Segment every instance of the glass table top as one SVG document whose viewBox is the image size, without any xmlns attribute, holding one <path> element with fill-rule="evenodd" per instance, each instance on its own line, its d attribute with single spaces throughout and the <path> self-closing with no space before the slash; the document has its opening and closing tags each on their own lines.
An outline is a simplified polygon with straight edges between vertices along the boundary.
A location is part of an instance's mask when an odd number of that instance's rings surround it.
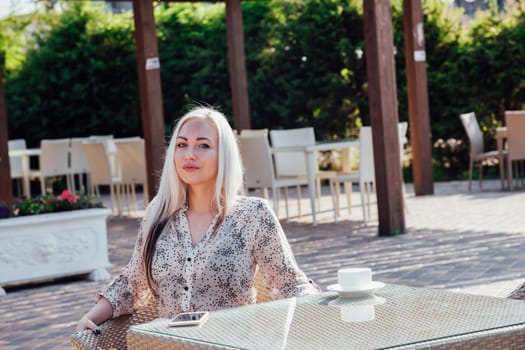
<svg viewBox="0 0 525 350">
<path fill-rule="evenodd" d="M 525 324 L 525 305 L 523 301 L 395 285 L 386 285 L 372 295 L 341 299 L 336 292 L 325 292 L 319 295 L 287 299 L 212 312 L 208 321 L 201 327 L 167 327 L 167 318 L 131 327 L 135 331 L 161 335 L 167 339 L 186 341 L 190 340 L 205 344 L 225 346 L 241 349 L 338 349 L 346 348 L 367 349 L 387 349 L 495 329 L 508 326 Z"/>
</svg>

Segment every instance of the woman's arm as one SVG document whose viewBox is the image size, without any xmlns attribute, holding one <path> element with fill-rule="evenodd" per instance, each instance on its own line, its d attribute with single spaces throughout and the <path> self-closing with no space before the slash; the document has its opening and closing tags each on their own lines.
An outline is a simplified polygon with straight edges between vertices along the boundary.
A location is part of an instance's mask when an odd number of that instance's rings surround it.
<svg viewBox="0 0 525 350">
<path fill-rule="evenodd" d="M 113 312 L 111 316 L 116 317 L 125 314 L 129 314 L 133 313 L 137 306 L 141 304 L 145 297 L 151 295 L 147 281 L 143 261 L 143 251 L 147 233 L 144 230 L 144 225 L 148 217 L 145 215 L 139 228 L 139 233 L 129 262 L 122 270 L 120 274 L 105 288 L 98 294 L 98 298 L 104 297 L 110 303 Z"/>
<path fill-rule="evenodd" d="M 96 303 L 79 321 L 75 331 L 90 329 L 95 332 L 97 331 L 97 325 L 111 318 L 124 314 L 132 313 L 134 308 L 134 302 L 145 295 L 148 289 L 142 262 L 142 254 L 144 242 L 144 225 L 147 215 L 145 215 L 140 225 L 138 234 L 131 258 L 126 267 L 123 268 L 121 274 L 117 277 L 102 291 L 98 293 L 98 298 Z"/>
<path fill-rule="evenodd" d="M 87 329 L 91 329 L 93 332 L 98 333 L 98 329 L 97 326 L 101 323 L 112 317 L 113 312 L 112 307 L 109 301 L 105 298 L 101 297 L 97 302 L 79 321 L 76 327 L 76 332 L 78 332 Z"/>
<path fill-rule="evenodd" d="M 320 289 L 314 282 L 307 278 L 304 272 L 299 268 L 297 264 L 286 236 L 278 219 L 273 211 L 266 202 L 261 202 L 255 211 L 254 215 L 257 226 L 256 240 L 254 250 L 255 259 L 260 268 L 260 272 L 263 274 L 265 281 L 271 292 L 272 296 L 280 298 L 292 297 L 307 294 L 319 293 Z"/>
</svg>

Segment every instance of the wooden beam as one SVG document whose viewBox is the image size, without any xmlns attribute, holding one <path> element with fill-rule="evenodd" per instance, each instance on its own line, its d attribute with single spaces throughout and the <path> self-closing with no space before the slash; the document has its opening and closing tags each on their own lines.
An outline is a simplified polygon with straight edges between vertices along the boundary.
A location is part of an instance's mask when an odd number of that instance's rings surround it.
<svg viewBox="0 0 525 350">
<path fill-rule="evenodd" d="M 226 18 L 227 30 L 228 52 L 231 91 L 232 95 L 234 123 L 234 128 L 239 130 L 244 129 L 249 129 L 251 125 L 250 117 L 247 78 L 245 63 L 245 55 L 242 12 L 240 2 L 240 0 L 226 0 Z"/>
<path fill-rule="evenodd" d="M 391 7 L 389 0 L 364 0 L 364 24 L 369 104 L 372 130 L 377 199 L 378 206 L 379 224 L 378 234 L 382 236 L 398 235 L 405 232 L 404 202 L 403 195 L 401 167 L 399 149 L 397 99 L 394 58 Z"/>
<path fill-rule="evenodd" d="M 10 165 L 8 153 L 8 124 L 4 91 L 3 76 L 3 58 L 0 54 L 0 202 L 3 202 L 10 206 L 13 202 L 12 182 L 10 170 Z"/>
<path fill-rule="evenodd" d="M 404 33 L 408 97 L 408 102 L 410 131 L 413 159 L 413 169 L 414 189 L 416 195 L 424 195 L 433 194 L 433 183 L 432 150 L 429 111 L 428 101 L 425 46 L 421 0 L 403 0 Z"/>
<path fill-rule="evenodd" d="M 162 171 L 164 159 L 160 156 L 165 154 L 165 133 L 162 100 L 162 96 L 160 72 L 160 63 L 159 59 L 155 23 L 152 1 L 133 0 L 133 5 L 135 28 L 135 37 L 141 108 L 141 112 L 146 155 L 149 199 L 152 199 L 156 193 L 159 180 L 158 174 Z"/>
</svg>

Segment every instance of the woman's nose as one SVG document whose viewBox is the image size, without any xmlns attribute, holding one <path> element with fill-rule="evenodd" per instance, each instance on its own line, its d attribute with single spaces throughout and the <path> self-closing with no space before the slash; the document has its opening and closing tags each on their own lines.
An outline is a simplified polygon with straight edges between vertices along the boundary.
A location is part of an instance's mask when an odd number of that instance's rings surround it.
<svg viewBox="0 0 525 350">
<path fill-rule="evenodd" d="M 186 157 L 188 159 L 195 159 L 195 151 L 194 147 L 190 146 L 186 148 L 185 158 Z"/>
</svg>

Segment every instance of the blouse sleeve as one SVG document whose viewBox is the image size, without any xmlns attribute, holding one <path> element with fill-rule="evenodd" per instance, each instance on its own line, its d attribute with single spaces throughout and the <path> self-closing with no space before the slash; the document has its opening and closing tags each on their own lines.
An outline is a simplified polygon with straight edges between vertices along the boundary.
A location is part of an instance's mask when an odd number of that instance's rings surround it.
<svg viewBox="0 0 525 350">
<path fill-rule="evenodd" d="M 99 293 L 99 299 L 102 295 L 111 303 L 113 310 L 113 317 L 132 313 L 140 306 L 147 303 L 152 294 L 148 285 L 143 262 L 143 253 L 145 241 L 144 225 L 147 219 L 143 219 L 140 226 L 138 236 L 129 262 L 122 270 L 119 276 L 116 277 L 104 290 Z M 145 215 L 145 218 L 149 216 Z"/>
<path fill-rule="evenodd" d="M 255 220 L 257 227 L 254 251 L 255 258 L 260 270 L 272 295 L 276 299 L 281 298 L 285 298 L 310 294 L 319 293 L 320 289 L 313 281 L 308 279 L 304 272 L 298 267 L 287 239 L 278 219 L 273 211 L 268 205 L 266 201 L 260 201 L 254 213 Z"/>
</svg>

